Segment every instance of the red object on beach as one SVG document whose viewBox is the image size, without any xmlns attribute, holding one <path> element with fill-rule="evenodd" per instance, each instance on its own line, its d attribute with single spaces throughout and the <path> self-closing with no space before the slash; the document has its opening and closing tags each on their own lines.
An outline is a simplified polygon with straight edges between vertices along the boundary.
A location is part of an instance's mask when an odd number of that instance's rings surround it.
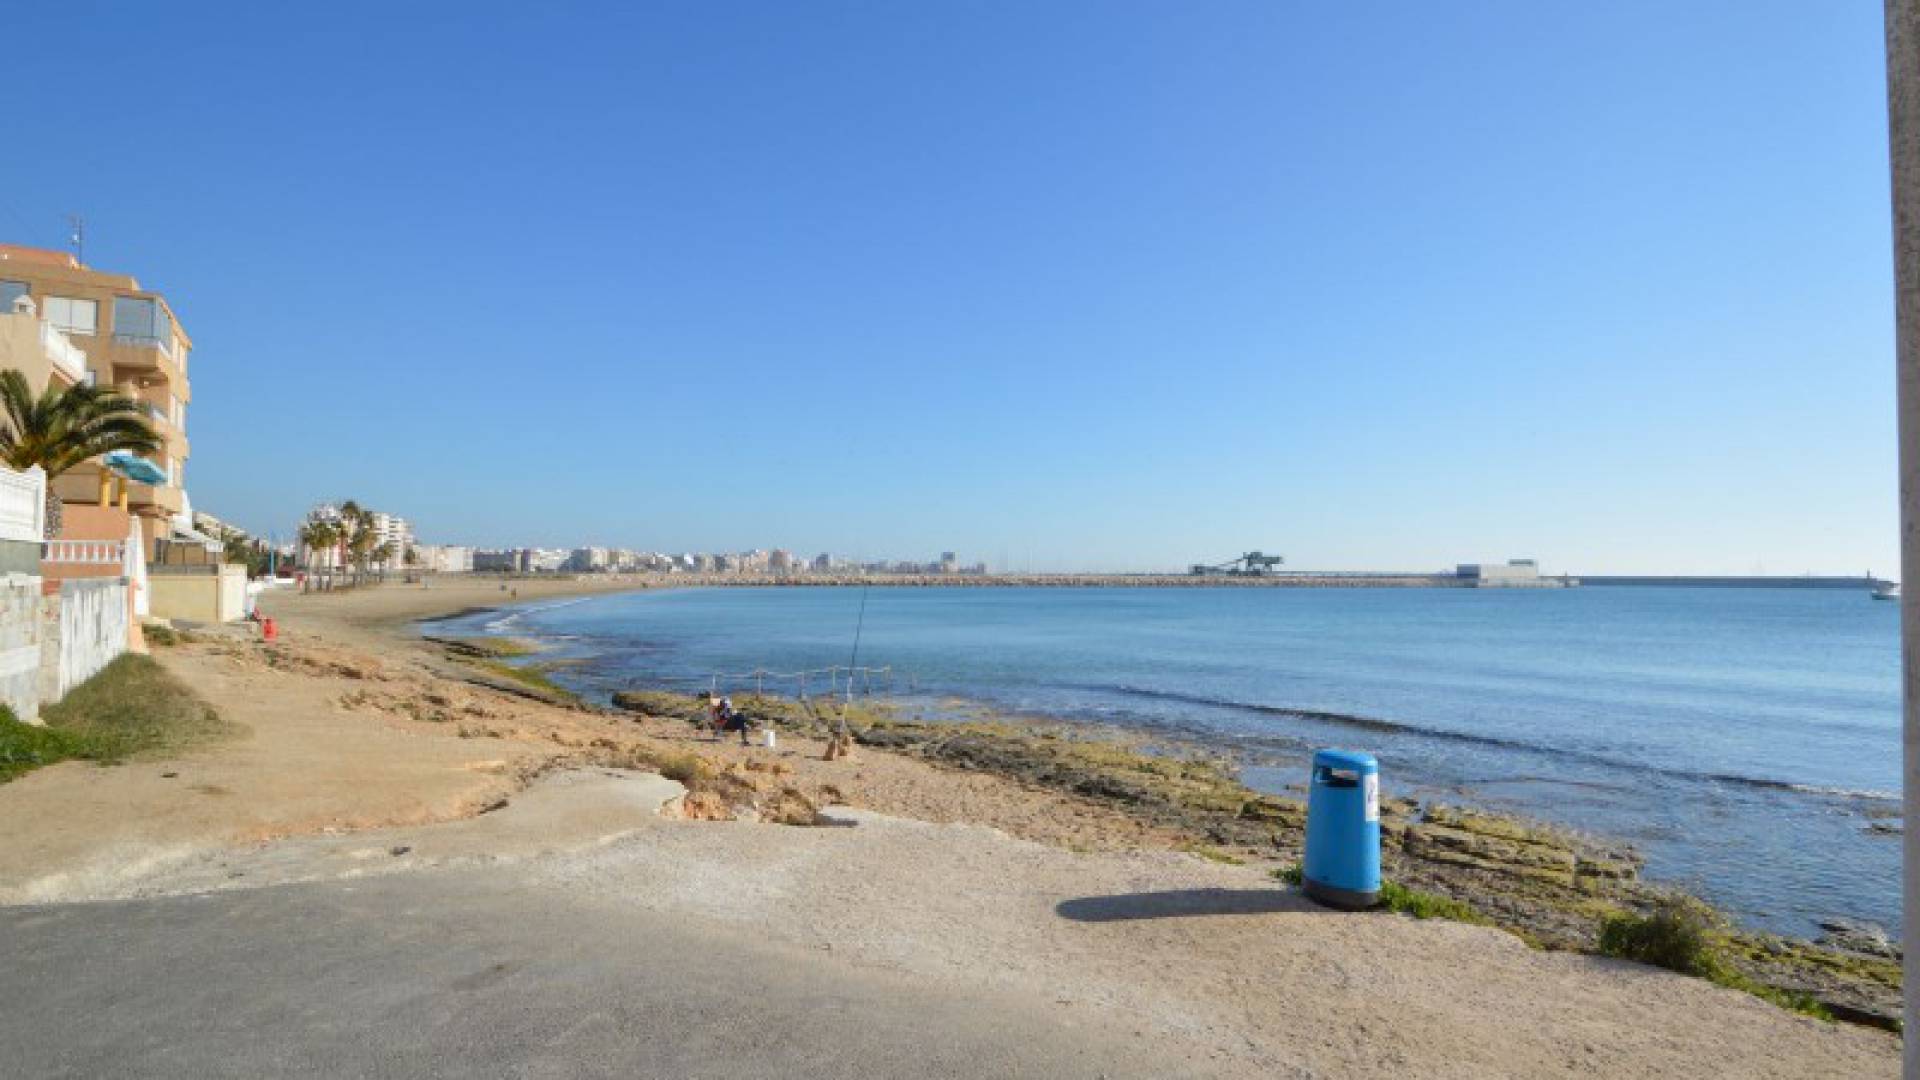
<svg viewBox="0 0 1920 1080">
<path fill-rule="evenodd" d="M 263 640 L 268 641 L 275 641 L 277 638 L 277 625 L 275 620 L 271 618 L 266 618 L 261 622 Z"/>
</svg>

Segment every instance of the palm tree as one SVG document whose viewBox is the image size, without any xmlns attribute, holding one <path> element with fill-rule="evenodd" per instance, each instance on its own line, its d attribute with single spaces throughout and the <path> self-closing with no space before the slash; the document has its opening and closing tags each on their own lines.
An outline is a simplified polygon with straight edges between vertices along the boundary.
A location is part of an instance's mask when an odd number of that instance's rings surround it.
<svg viewBox="0 0 1920 1080">
<path fill-rule="evenodd" d="M 301 528 L 299 535 L 300 540 L 310 554 L 330 550 L 339 542 L 340 536 L 338 528 L 332 523 L 324 521 L 310 521 Z M 309 564 L 309 570 L 314 568 Z"/>
<path fill-rule="evenodd" d="M 63 505 L 54 492 L 54 479 L 79 464 L 115 450 L 147 455 L 161 449 L 162 441 L 145 420 L 146 405 L 134 398 L 80 383 L 63 389 L 50 385 L 36 397 L 22 372 L 10 369 L 0 372 L 0 459 L 16 470 L 39 466 L 46 474 L 46 537 L 59 536 Z"/>
<path fill-rule="evenodd" d="M 374 513 L 360 506 L 355 500 L 350 499 L 341 503 L 338 539 L 343 542 L 349 564 L 364 571 L 371 558 L 377 539 L 374 529 Z"/>
<path fill-rule="evenodd" d="M 247 537 L 236 532 L 226 534 L 222 543 L 222 554 L 224 562 L 242 565 L 250 565 L 252 545 Z"/>
</svg>

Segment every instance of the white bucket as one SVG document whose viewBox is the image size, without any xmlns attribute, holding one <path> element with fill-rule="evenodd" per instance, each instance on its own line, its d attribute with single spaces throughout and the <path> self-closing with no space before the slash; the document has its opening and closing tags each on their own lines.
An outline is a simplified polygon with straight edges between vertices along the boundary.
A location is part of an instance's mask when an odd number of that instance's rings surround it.
<svg viewBox="0 0 1920 1080">
<path fill-rule="evenodd" d="M 776 748 L 776 732 L 771 728 L 764 730 L 764 747 L 768 749 L 772 749 Z"/>
</svg>

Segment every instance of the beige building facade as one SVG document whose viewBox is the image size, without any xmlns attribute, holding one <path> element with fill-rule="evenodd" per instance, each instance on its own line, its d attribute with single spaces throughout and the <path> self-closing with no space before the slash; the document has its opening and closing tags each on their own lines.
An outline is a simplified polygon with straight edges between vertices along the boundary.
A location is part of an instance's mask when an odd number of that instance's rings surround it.
<svg viewBox="0 0 1920 1080">
<path fill-rule="evenodd" d="M 84 369 L 78 377 L 144 402 L 150 424 L 165 444 L 150 460 L 166 475 L 163 484 L 125 484 L 126 507 L 143 520 L 148 542 L 168 535 L 168 523 L 187 506 L 183 481 L 190 448 L 186 433 L 190 389 L 188 370 L 192 343 L 165 298 L 128 275 L 93 270 L 65 252 L 0 244 L 0 365 L 22 368 L 37 387 L 50 378 L 70 377 L 70 372 L 56 372 L 55 351 L 70 362 L 77 357 Z M 89 462 L 56 479 L 55 491 L 64 501 L 83 504 L 121 497 L 107 486 L 104 468 Z M 38 354 L 27 347 L 35 337 L 42 343 Z"/>
</svg>

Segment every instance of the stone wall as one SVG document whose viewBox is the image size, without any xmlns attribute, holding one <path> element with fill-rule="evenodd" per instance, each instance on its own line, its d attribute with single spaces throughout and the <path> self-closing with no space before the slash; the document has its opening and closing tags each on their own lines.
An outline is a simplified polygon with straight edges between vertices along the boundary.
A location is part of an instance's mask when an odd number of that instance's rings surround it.
<svg viewBox="0 0 1920 1080">
<path fill-rule="evenodd" d="M 0 539 L 0 575 L 38 576 L 41 554 L 41 543 L 6 539 Z"/>
<path fill-rule="evenodd" d="M 129 586 L 125 578 L 90 578 L 51 583 L 36 575 L 0 574 L 0 700 L 21 720 L 37 723 L 42 705 L 55 702 L 128 649 L 132 630 Z"/>
<path fill-rule="evenodd" d="M 33 721 L 37 719 L 41 699 L 40 686 L 42 659 L 42 641 L 46 624 L 42 612 L 42 580 L 39 576 L 19 573 L 0 574 L 0 699 L 20 720 Z"/>
</svg>

